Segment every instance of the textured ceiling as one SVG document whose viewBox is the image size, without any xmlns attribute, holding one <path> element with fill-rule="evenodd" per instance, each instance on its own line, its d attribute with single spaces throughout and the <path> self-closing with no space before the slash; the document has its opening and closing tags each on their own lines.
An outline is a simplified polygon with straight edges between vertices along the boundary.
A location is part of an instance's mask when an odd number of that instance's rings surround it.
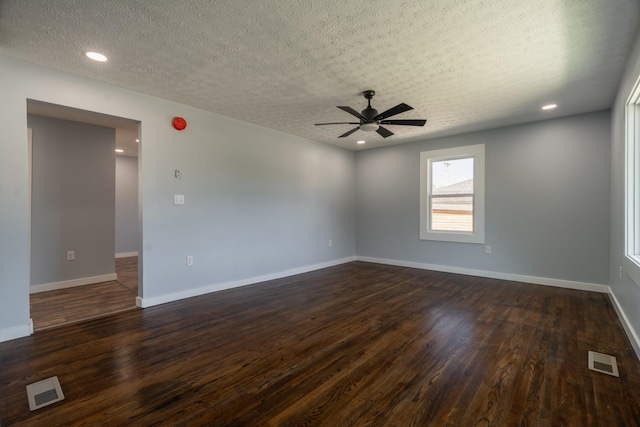
<svg viewBox="0 0 640 427">
<path fill-rule="evenodd" d="M 10 56 L 146 93 L 315 140 L 352 149 L 369 148 L 609 108 L 639 24 L 640 2 L 632 0 L 348 0 L 137 1 L 73 0 L 3 0 L 0 4 L 0 54 Z M 395 119 L 429 119 L 424 128 L 388 126 L 396 135 L 384 139 L 375 133 L 359 131 L 344 139 L 336 138 L 352 125 L 317 126 L 313 123 L 352 121 L 353 117 L 335 107 L 343 104 L 361 111 L 367 104 L 360 94 L 365 89 L 377 90 L 373 104 L 380 112 L 404 101 L 415 109 L 399 115 Z M 93 63 L 80 54 L 88 48 L 107 54 L 109 62 Z M 557 110 L 542 113 L 540 106 L 551 101 L 559 105 Z M 366 138 L 366 146 L 356 146 L 355 140 Z"/>
</svg>

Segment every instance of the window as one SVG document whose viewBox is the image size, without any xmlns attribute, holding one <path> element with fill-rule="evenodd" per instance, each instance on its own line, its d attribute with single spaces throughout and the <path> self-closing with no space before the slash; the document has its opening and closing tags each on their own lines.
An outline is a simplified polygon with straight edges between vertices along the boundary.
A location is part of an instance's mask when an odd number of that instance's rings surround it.
<svg viewBox="0 0 640 427">
<path fill-rule="evenodd" d="M 474 243 L 484 243 L 484 144 L 471 146 L 421 152 L 420 162 L 420 238 L 424 240 L 433 240 Z"/>
<path fill-rule="evenodd" d="M 625 236 L 625 269 L 635 282 L 640 285 L 640 78 L 631 93 L 626 106 L 626 133 L 625 137 L 626 151 L 625 156 L 626 164 L 625 168 L 626 184 L 626 216 L 625 221 L 626 225 Z"/>
</svg>

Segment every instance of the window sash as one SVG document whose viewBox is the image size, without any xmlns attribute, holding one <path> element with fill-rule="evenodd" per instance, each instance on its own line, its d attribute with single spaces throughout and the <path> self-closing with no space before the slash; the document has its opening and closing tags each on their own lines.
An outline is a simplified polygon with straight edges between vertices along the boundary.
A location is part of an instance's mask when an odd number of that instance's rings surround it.
<svg viewBox="0 0 640 427">
<path fill-rule="evenodd" d="M 466 197 L 474 197 L 474 193 L 448 193 L 446 194 L 430 194 L 429 198 L 430 197 L 433 198 L 445 198 Z"/>
<path fill-rule="evenodd" d="M 429 228 L 430 232 L 472 233 L 474 230 L 474 206 L 475 202 L 473 194 L 462 194 L 447 195 L 446 196 L 434 195 L 430 198 L 429 212 L 430 216 L 429 221 Z M 440 207 L 443 212 L 436 208 L 439 199 L 469 199 L 468 209 L 456 209 L 456 205 L 452 204 L 450 209 L 446 209 L 447 205 Z M 462 200 L 459 204 L 466 205 Z"/>
<path fill-rule="evenodd" d="M 445 233 L 468 234 L 473 235 L 474 231 L 475 213 L 475 189 L 470 193 L 457 193 L 435 194 L 433 172 L 433 164 L 446 161 L 471 159 L 475 170 L 476 159 L 474 155 L 466 154 L 456 156 L 434 157 L 429 160 L 428 167 L 428 175 L 429 179 L 428 186 L 428 221 L 428 229 L 429 233 Z M 435 220 L 434 215 L 433 199 L 442 198 L 467 197 L 471 197 L 471 227 L 469 230 L 435 228 L 434 224 Z M 476 184 L 474 180 L 474 188 Z"/>
</svg>

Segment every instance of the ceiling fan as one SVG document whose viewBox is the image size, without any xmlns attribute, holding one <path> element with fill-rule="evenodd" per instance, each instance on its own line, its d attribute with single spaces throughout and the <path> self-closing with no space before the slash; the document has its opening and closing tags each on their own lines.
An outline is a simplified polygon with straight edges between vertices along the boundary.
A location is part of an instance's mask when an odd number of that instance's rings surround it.
<svg viewBox="0 0 640 427">
<path fill-rule="evenodd" d="M 388 120 L 389 117 L 414 109 L 406 104 L 402 103 L 379 114 L 377 110 L 371 107 L 371 100 L 375 94 L 375 90 L 365 90 L 362 94 L 368 101 L 368 106 L 360 113 L 348 106 L 337 106 L 342 110 L 358 118 L 360 122 L 345 122 L 317 123 L 316 126 L 321 125 L 352 124 L 352 125 L 359 125 L 339 136 L 339 138 L 347 137 L 359 129 L 365 131 L 375 131 L 384 138 L 390 137 L 394 133 L 380 125 L 396 125 L 419 126 L 425 126 L 426 120 L 411 119 L 397 120 Z"/>
</svg>

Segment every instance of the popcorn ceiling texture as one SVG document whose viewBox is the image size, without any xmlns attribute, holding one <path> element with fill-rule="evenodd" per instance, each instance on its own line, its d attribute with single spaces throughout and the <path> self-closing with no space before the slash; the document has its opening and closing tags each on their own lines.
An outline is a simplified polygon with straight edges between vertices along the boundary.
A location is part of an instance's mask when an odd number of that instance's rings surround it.
<svg viewBox="0 0 640 427">
<path fill-rule="evenodd" d="M 197 107 L 306 138 L 357 150 L 356 140 L 366 138 L 367 148 L 610 108 L 638 25 L 640 13 L 639 2 L 628 0 L 430 0 L 357 0 L 127 1 L 82 0 L 31 1 L 7 0 L 0 3 L 0 53 Z M 352 127 L 348 125 L 314 127 L 315 122 L 352 121 L 352 117 L 335 106 L 348 105 L 359 111 L 367 105 L 360 91 L 376 89 L 373 106 L 381 112 L 403 101 L 415 108 L 394 118 L 429 119 L 425 128 L 388 126 L 396 134 L 386 140 L 376 134 L 359 131 L 342 140 L 336 137 Z M 89 48 L 105 53 L 110 60 L 104 64 L 90 62 L 80 54 Z M 541 104 L 556 101 L 561 107 L 554 112 L 540 112 Z"/>
</svg>

